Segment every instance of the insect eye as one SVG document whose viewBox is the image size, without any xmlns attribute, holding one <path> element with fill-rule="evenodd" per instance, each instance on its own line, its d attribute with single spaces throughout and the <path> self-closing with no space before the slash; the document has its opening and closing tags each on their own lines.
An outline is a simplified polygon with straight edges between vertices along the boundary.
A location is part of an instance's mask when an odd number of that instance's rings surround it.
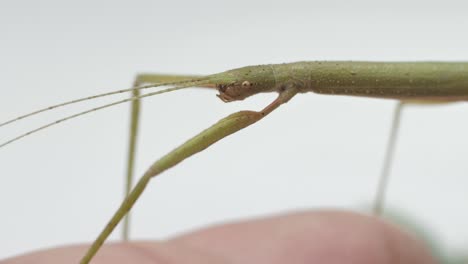
<svg viewBox="0 0 468 264">
<path fill-rule="evenodd" d="M 244 81 L 242 84 L 243 87 L 246 87 L 251 86 L 251 83 L 247 81 Z"/>
</svg>

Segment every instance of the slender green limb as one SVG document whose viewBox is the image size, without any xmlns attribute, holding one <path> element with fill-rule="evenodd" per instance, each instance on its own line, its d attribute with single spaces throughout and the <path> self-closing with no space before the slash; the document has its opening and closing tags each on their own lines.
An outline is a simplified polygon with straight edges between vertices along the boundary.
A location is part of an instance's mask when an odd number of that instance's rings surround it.
<svg viewBox="0 0 468 264">
<path fill-rule="evenodd" d="M 131 104 L 131 116 L 129 136 L 129 141 L 127 157 L 127 166 L 125 182 L 125 191 L 124 195 L 127 196 L 130 192 L 133 185 L 134 171 L 135 158 L 136 154 L 138 131 L 139 127 L 140 111 L 141 105 L 140 100 L 133 100 Z M 131 215 L 129 214 L 124 218 L 122 232 L 122 237 L 123 241 L 129 241 L 130 225 L 130 219 Z M 133 89 L 132 92 L 131 97 L 139 97 L 140 93 L 139 89 Z M 134 87 L 140 86 L 140 83 L 137 77 L 134 83 Z"/>
<path fill-rule="evenodd" d="M 139 121 L 141 105 L 141 100 L 137 99 L 138 100 L 132 100 L 131 109 L 131 116 L 129 132 L 129 138 L 127 158 L 127 168 L 125 178 L 125 197 L 128 196 L 133 185 L 134 173 L 134 167 L 136 156 L 137 142 L 139 126 Z M 133 86 L 138 89 L 132 89 L 131 94 L 131 98 L 139 98 L 141 91 L 137 88 L 147 83 L 160 83 L 177 82 L 185 80 L 192 80 L 196 78 L 200 78 L 201 76 L 186 75 L 186 76 L 181 75 L 147 74 L 141 74 L 136 76 Z M 123 241 L 128 241 L 130 233 L 130 221 L 131 215 L 129 212 L 123 220 L 122 237 Z"/>
<path fill-rule="evenodd" d="M 295 87 L 290 86 L 282 92 L 275 101 L 259 112 L 249 111 L 241 111 L 233 114 L 217 122 L 217 123 L 186 142 L 157 161 L 148 169 L 130 193 L 124 200 L 104 229 L 99 235 L 80 262 L 82 264 L 88 264 L 93 257 L 124 216 L 129 212 L 148 184 L 150 179 L 158 175 L 164 171 L 176 165 L 185 159 L 207 148 L 218 141 L 242 129 L 255 123 L 270 113 L 284 103 L 290 100 L 298 91 Z"/>
<path fill-rule="evenodd" d="M 394 110 L 390 133 L 387 144 L 385 155 L 380 178 L 379 179 L 377 191 L 374 201 L 373 208 L 373 214 L 379 216 L 382 214 L 385 198 L 386 193 L 388 186 L 389 176 L 391 171 L 391 167 L 393 162 L 395 149 L 400 126 L 402 115 L 402 111 L 405 104 L 403 101 L 399 101 L 396 106 Z"/>
</svg>

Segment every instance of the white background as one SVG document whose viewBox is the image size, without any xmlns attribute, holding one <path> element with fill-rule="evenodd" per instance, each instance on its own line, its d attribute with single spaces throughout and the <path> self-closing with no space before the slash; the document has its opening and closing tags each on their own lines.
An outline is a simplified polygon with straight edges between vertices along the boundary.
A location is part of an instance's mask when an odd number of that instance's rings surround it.
<svg viewBox="0 0 468 264">
<path fill-rule="evenodd" d="M 129 87 L 137 72 L 209 74 L 247 65 L 305 60 L 468 60 L 468 18 L 466 1 L 323 1 L 143 1 L 50 1 L 1 1 L 0 7 L 0 121 L 58 102 L 102 92 Z M 394 101 L 304 94 L 296 98 L 261 122 L 223 141 L 155 179 L 134 209 L 132 237 L 136 239 L 161 239 L 202 226 L 237 219 L 314 208 L 341 208 L 354 209 L 369 205 L 373 197 L 382 162 Z M 30 137 L 0 150 L 0 258 L 52 246 L 89 242 L 98 234 L 122 199 L 127 140 L 128 104 L 84 117 Z M 388 196 L 389 207 L 401 209 L 429 229 L 450 252 L 468 248 L 468 212 L 466 189 L 468 185 L 468 104 L 433 107 L 410 107 L 405 114 Z M 194 89 L 181 91 L 144 101 L 142 129 L 136 174 L 140 176 L 151 163 L 193 135 L 230 113 L 245 109 L 258 110 L 270 102 L 275 95 L 261 95 L 242 102 L 226 104 L 217 99 L 214 92 Z M 54 119 L 105 102 L 101 101 L 69 108 L 0 129 L 1 141 Z M 118 229 L 110 238 L 118 240 L 120 233 Z"/>
</svg>

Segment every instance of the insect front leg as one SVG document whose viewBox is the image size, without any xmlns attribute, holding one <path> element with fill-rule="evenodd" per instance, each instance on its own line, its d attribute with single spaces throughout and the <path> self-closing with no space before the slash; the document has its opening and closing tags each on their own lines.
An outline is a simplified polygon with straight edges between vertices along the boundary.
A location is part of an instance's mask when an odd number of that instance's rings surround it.
<svg viewBox="0 0 468 264">
<path fill-rule="evenodd" d="M 176 165 L 187 158 L 197 153 L 202 151 L 220 140 L 244 128 L 253 124 L 262 119 L 281 105 L 287 102 L 299 92 L 296 87 L 287 85 L 275 100 L 261 111 L 257 112 L 253 111 L 241 111 L 233 114 L 217 122 L 216 124 L 200 133 L 163 157 L 151 165 L 129 194 L 126 197 L 118 209 L 103 230 L 90 247 L 80 262 L 82 264 L 88 264 L 101 247 L 102 245 L 118 224 L 126 215 L 131 209 L 143 192 L 151 179 L 168 169 Z"/>
</svg>

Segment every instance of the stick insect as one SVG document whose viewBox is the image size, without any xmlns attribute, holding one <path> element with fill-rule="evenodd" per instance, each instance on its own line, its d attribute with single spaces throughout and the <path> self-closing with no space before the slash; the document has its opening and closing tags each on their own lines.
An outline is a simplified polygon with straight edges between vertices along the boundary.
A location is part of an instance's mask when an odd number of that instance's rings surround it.
<svg viewBox="0 0 468 264">
<path fill-rule="evenodd" d="M 127 173 L 127 195 L 118 209 L 83 257 L 81 263 L 89 263 L 118 224 L 124 220 L 123 239 L 128 240 L 129 228 L 128 214 L 133 206 L 147 186 L 151 179 L 191 156 L 202 151 L 218 141 L 261 120 L 297 95 L 310 92 L 322 94 L 347 95 L 400 100 L 395 110 L 391 133 L 389 140 L 383 169 L 374 203 L 373 212 L 377 215 L 381 214 L 401 113 L 406 104 L 417 103 L 443 103 L 468 100 L 468 62 L 346 62 L 342 61 L 330 62 L 317 61 L 270 65 L 249 66 L 207 76 L 175 76 L 146 74 L 137 76 L 133 88 L 106 93 L 79 99 L 48 107 L 13 119 L 0 124 L 2 126 L 59 107 L 118 93 L 131 92 L 133 97 L 75 114 L 45 125 L 0 144 L 0 148 L 49 127 L 85 114 L 123 103 L 132 102 L 132 106 Z M 218 97 L 225 102 L 242 100 L 259 93 L 278 92 L 276 99 L 260 111 L 241 111 L 230 115 L 197 135 L 152 164 L 133 188 L 133 171 L 139 120 L 140 100 L 146 97 L 190 87 L 203 87 L 219 91 Z M 141 90 L 157 88 L 162 86 L 172 86 L 167 89 L 141 94 Z"/>
</svg>

